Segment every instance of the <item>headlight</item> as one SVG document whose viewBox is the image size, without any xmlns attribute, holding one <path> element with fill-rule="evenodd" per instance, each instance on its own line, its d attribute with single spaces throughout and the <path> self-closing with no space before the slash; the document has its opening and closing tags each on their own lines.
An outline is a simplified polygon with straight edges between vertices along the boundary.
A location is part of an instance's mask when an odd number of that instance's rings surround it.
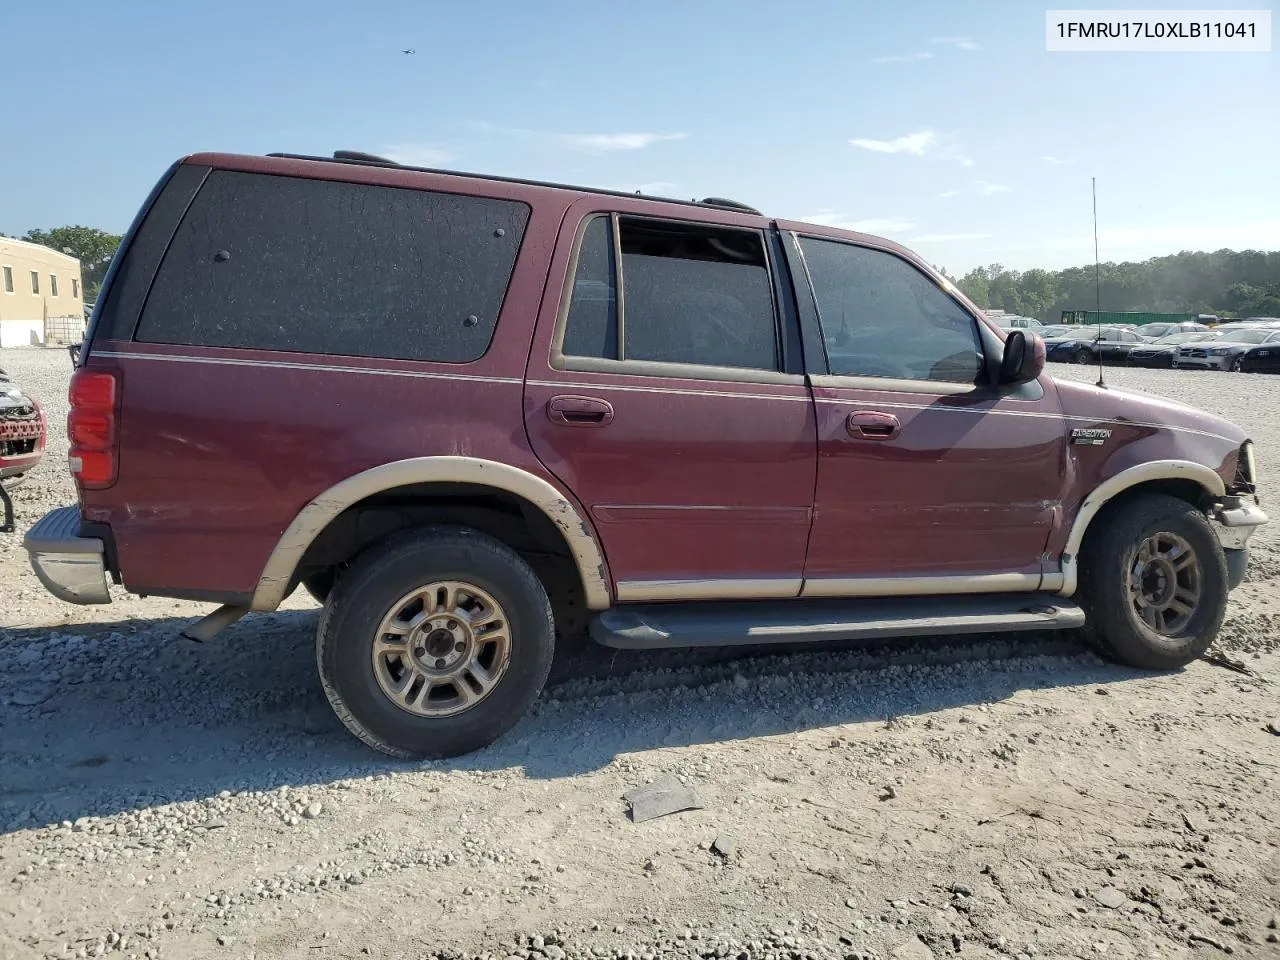
<svg viewBox="0 0 1280 960">
<path fill-rule="evenodd" d="M 1209 351 L 1210 355 L 1215 356 L 1224 356 L 1235 352 L 1235 348 L 1223 347 L 1214 348 Z"/>
<path fill-rule="evenodd" d="M 1243 444 L 1242 455 L 1247 472 L 1247 477 L 1249 482 L 1256 490 L 1258 477 L 1254 449 L 1253 441 L 1247 441 Z"/>
</svg>

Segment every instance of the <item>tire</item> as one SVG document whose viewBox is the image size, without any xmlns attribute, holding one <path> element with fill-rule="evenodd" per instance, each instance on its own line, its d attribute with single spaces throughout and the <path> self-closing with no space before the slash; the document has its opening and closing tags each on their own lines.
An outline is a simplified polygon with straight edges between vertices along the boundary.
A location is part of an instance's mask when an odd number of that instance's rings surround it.
<svg viewBox="0 0 1280 960">
<path fill-rule="evenodd" d="M 1074 355 L 1074 362 L 1081 365 L 1085 364 L 1094 363 L 1093 354 L 1086 348 L 1081 347 Z"/>
<path fill-rule="evenodd" d="M 1242 355 L 1237 357 L 1233 358 L 1229 365 L 1229 371 L 1234 372 L 1242 372 L 1243 366 L 1243 359 Z"/>
<path fill-rule="evenodd" d="M 1119 663 L 1143 669 L 1168 670 L 1186 665 L 1201 656 L 1217 635 L 1224 618 L 1229 590 L 1227 565 L 1223 551 L 1208 519 L 1193 505 L 1168 495 L 1142 494 L 1116 505 L 1096 537 L 1090 538 L 1081 554 L 1079 597 L 1087 616 L 1086 637 L 1102 655 Z M 1128 584 L 1140 561 L 1139 551 L 1154 538 L 1162 538 L 1170 556 L 1185 557 L 1188 549 L 1193 558 L 1189 570 L 1174 573 L 1166 558 L 1145 565 L 1149 579 L 1142 581 L 1163 597 L 1186 597 L 1192 579 L 1199 595 L 1190 612 L 1154 613 L 1147 590 L 1139 590 L 1137 597 L 1130 595 Z M 1139 603 L 1164 629 L 1159 629 L 1139 614 Z"/>
<path fill-rule="evenodd" d="M 550 601 L 540 579 L 520 556 L 497 540 L 468 529 L 430 526 L 402 534 L 368 550 L 338 576 L 319 623 L 316 652 L 321 681 L 332 708 L 349 731 L 375 750 L 403 759 L 454 757 L 487 746 L 511 728 L 529 709 L 547 680 L 554 653 L 554 629 Z M 429 635 L 417 630 L 390 654 L 391 640 L 377 645 L 382 654 L 375 658 L 375 637 L 385 625 L 409 625 L 397 616 L 416 607 L 405 599 L 430 585 L 441 586 L 439 610 Z M 457 653 L 462 679 L 443 686 L 431 670 Z M 468 625 L 484 616 L 501 627 L 472 636 Z M 469 597 L 473 612 L 452 605 L 451 596 Z M 400 701 L 389 689 L 412 674 Z M 478 700 L 468 708 L 460 682 Z M 443 652 L 428 649 L 438 635 L 443 637 Z M 453 698 L 433 699 L 434 691 L 452 690 Z M 504 631 L 506 640 L 491 640 L 480 654 L 472 652 Z M 482 676 L 493 684 L 486 690 L 472 678 Z M 448 630 L 465 637 L 454 647 Z M 432 687 L 424 682 L 428 675 L 438 680 Z"/>
</svg>

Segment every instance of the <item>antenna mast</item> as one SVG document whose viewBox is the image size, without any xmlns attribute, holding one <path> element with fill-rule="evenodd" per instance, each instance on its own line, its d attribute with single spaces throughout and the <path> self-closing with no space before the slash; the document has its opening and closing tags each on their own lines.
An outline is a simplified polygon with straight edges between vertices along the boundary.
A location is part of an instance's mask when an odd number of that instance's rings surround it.
<svg viewBox="0 0 1280 960">
<path fill-rule="evenodd" d="M 1101 330 L 1101 301 L 1100 268 L 1097 219 L 1096 176 L 1090 179 L 1092 184 L 1093 228 L 1095 248 L 1095 287 L 1096 299 L 1095 348 L 1098 353 L 1099 378 L 1096 385 L 1105 388 L 1103 369 L 1103 351 L 1100 338 Z"/>
</svg>

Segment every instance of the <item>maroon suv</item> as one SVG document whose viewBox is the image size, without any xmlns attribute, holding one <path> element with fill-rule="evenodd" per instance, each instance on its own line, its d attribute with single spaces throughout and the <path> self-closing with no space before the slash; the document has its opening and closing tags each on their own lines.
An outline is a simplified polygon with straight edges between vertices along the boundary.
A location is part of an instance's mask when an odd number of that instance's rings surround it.
<svg viewBox="0 0 1280 960">
<path fill-rule="evenodd" d="M 130 591 L 220 604 L 188 633 L 205 638 L 249 611 L 273 611 L 299 584 L 325 604 L 316 639 L 320 680 L 338 716 L 366 744 L 402 757 L 473 751 L 507 730 L 534 701 L 547 676 L 557 636 L 584 632 L 610 647 L 648 648 L 1081 627 L 1110 657 L 1142 668 L 1172 668 L 1201 655 L 1221 625 L 1228 593 L 1244 576 L 1247 536 L 1267 518 L 1257 505 L 1252 447 L 1238 427 L 1191 408 L 1045 376 L 1043 343 L 1033 333 L 1002 331 L 914 254 L 888 241 L 832 228 L 781 221 L 730 201 L 683 202 L 549 184 L 409 168 L 357 154 L 321 158 L 200 154 L 176 163 L 149 197 L 110 268 L 72 384 L 68 428 L 80 502 L 47 515 L 25 539 L 36 571 L 53 594 L 75 603 L 109 603 L 107 576 Z"/>
</svg>

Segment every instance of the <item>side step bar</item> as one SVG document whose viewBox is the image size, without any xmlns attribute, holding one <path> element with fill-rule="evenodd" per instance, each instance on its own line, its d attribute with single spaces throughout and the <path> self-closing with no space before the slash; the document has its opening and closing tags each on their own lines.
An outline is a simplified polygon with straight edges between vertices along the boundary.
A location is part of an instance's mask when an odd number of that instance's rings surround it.
<svg viewBox="0 0 1280 960">
<path fill-rule="evenodd" d="M 954 597 L 637 604 L 614 607 L 595 616 L 588 627 L 593 640 L 604 646 L 625 649 L 642 649 L 795 643 L 860 639 L 1070 629 L 1084 626 L 1086 616 L 1078 605 L 1052 594 L 1003 594 Z"/>
</svg>

